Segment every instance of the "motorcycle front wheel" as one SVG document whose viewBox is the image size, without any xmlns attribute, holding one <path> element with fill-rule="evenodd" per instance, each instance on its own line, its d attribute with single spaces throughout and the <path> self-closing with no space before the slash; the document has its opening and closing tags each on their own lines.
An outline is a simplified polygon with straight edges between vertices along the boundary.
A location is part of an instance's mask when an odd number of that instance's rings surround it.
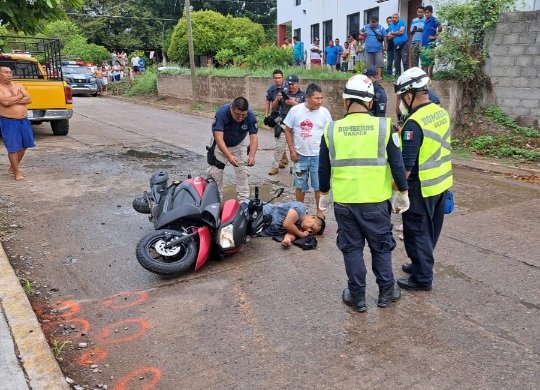
<svg viewBox="0 0 540 390">
<path fill-rule="evenodd" d="M 197 255 L 197 243 L 192 239 L 180 243 L 170 247 L 167 246 L 168 243 L 187 234 L 179 231 L 167 229 L 161 229 L 149 233 L 142 238 L 137 245 L 136 252 L 137 259 L 142 266 L 149 271 L 162 275 L 172 275 L 182 273 L 188 270 L 195 263 Z"/>
</svg>

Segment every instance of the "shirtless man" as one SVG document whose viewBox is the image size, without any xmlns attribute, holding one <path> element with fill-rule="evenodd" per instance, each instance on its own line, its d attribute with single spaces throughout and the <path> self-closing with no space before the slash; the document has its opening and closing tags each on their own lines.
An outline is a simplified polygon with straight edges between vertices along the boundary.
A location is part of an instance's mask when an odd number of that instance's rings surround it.
<svg viewBox="0 0 540 390">
<path fill-rule="evenodd" d="M 26 105 L 31 104 L 31 98 L 23 86 L 12 81 L 12 70 L 8 67 L 0 67 L 0 125 L 3 141 L 8 153 L 10 164 L 8 172 L 14 175 L 17 181 L 24 180 L 25 176 L 19 171 L 19 166 L 27 148 L 35 146 L 32 127 L 27 117 L 27 110 Z"/>
</svg>

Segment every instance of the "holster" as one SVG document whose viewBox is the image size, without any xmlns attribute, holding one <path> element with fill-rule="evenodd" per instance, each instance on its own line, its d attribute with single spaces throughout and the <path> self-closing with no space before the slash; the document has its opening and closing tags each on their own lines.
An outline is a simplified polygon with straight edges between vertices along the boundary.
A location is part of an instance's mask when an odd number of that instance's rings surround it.
<svg viewBox="0 0 540 390">
<path fill-rule="evenodd" d="M 217 167 L 219 169 L 224 169 L 226 164 L 218 160 L 215 156 L 215 153 L 216 143 L 214 139 L 211 146 L 206 146 L 207 152 L 207 162 L 209 165 Z"/>
</svg>

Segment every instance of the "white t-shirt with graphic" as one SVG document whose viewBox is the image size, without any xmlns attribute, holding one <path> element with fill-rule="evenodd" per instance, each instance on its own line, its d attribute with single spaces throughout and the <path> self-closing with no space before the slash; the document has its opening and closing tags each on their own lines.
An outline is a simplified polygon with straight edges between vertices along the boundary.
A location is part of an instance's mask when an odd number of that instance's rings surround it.
<svg viewBox="0 0 540 390">
<path fill-rule="evenodd" d="M 292 107 L 284 120 L 285 125 L 292 129 L 294 146 L 297 153 L 304 156 L 318 156 L 322 136 L 325 127 L 327 123 L 333 121 L 330 112 L 325 107 L 321 107 L 317 110 L 309 110 L 306 106 L 306 102 Z"/>
</svg>

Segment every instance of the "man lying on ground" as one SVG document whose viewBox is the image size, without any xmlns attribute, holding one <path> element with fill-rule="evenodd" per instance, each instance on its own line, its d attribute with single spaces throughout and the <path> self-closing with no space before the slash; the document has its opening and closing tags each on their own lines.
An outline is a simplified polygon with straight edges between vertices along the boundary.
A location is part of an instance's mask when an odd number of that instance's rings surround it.
<svg viewBox="0 0 540 390">
<path fill-rule="evenodd" d="M 294 201 L 290 202 L 273 204 L 265 204 L 263 207 L 263 215 L 271 217 L 271 221 L 268 227 L 262 232 L 261 236 L 284 236 L 281 243 L 283 247 L 288 248 L 296 239 L 307 237 L 311 235 L 320 235 L 324 232 L 325 226 L 325 220 L 316 215 L 308 214 L 304 203 Z"/>
</svg>

